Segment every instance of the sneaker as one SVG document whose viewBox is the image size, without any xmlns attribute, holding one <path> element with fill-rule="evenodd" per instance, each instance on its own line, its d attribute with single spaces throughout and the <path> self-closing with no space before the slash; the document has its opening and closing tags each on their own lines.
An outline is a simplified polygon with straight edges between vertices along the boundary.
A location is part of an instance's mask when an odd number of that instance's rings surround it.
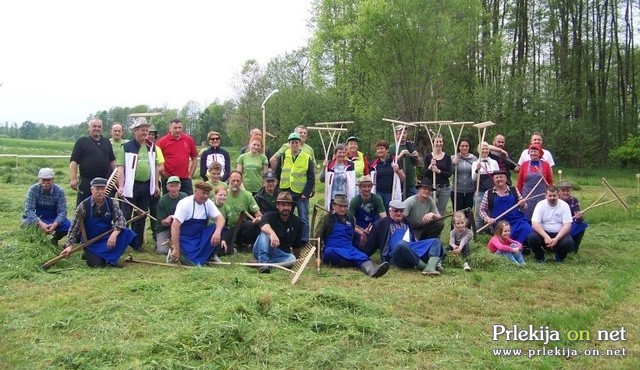
<svg viewBox="0 0 640 370">
<path fill-rule="evenodd" d="M 438 262 L 437 266 L 436 267 L 436 271 L 440 273 L 438 275 L 444 271 L 444 269 L 442 263 L 443 262 Z"/>
<path fill-rule="evenodd" d="M 464 262 L 464 263 L 463 267 L 464 271 L 469 272 L 473 271 L 472 270 L 468 263 L 469 262 Z"/>
<path fill-rule="evenodd" d="M 170 249 L 167 253 L 166 259 L 166 263 L 174 263 L 173 258 L 171 253 L 173 252 Z"/>
<path fill-rule="evenodd" d="M 270 267 L 268 266 L 263 266 L 259 268 L 259 272 L 262 273 L 270 273 L 271 271 L 270 272 Z"/>
</svg>

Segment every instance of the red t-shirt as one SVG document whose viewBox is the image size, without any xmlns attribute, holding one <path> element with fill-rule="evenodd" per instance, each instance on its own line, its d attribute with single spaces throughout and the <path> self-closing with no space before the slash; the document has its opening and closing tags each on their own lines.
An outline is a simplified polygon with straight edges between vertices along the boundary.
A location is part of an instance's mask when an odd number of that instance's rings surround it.
<svg viewBox="0 0 640 370">
<path fill-rule="evenodd" d="M 190 158 L 194 160 L 197 158 L 198 152 L 194 140 L 188 135 L 183 133 L 180 137 L 176 139 L 169 133 L 158 140 L 156 145 L 161 148 L 165 159 L 164 166 L 164 170 L 167 176 L 177 176 L 181 178 L 189 178 L 189 162 Z"/>
</svg>

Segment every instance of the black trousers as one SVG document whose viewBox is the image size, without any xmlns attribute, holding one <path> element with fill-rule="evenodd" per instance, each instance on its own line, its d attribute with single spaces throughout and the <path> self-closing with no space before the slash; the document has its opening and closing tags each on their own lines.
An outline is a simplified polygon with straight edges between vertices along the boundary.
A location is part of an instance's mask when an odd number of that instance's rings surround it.
<svg viewBox="0 0 640 370">
<path fill-rule="evenodd" d="M 556 246 L 552 249 L 546 246 L 543 237 L 534 231 L 527 237 L 527 244 L 534 254 L 535 258 L 540 261 L 544 259 L 544 254 L 546 250 L 555 253 L 556 261 L 563 262 L 569 252 L 574 250 L 574 241 L 570 235 L 566 235 L 557 242 Z M 547 233 L 553 239 L 558 233 Z"/>
<path fill-rule="evenodd" d="M 147 213 L 151 197 L 150 192 L 150 181 L 140 182 L 135 180 L 133 188 L 133 197 L 129 198 L 130 197 L 125 198 L 130 202 Z M 141 248 L 144 242 L 144 237 L 146 217 L 144 217 L 134 222 L 130 227 L 137 235 L 131 242 L 130 245 L 133 249 L 137 250 Z M 133 207 L 122 201 L 120 205 L 124 215 L 125 219 L 130 220 L 132 217 L 133 211 Z"/>
</svg>

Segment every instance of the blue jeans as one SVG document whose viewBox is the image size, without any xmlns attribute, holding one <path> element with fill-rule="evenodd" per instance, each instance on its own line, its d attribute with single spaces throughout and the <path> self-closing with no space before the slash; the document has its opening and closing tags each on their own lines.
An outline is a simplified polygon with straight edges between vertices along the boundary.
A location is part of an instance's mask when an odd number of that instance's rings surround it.
<svg viewBox="0 0 640 370">
<path fill-rule="evenodd" d="M 301 240 L 305 245 L 309 238 L 310 223 L 309 225 L 309 197 L 303 200 L 300 195 L 293 194 L 293 199 L 296 203 L 296 207 L 298 211 L 298 216 L 303 223 L 302 234 Z"/>
<path fill-rule="evenodd" d="M 499 250 L 494 254 L 504 256 L 512 262 L 518 264 L 525 264 L 524 258 L 521 252 L 512 253 Z"/>
<path fill-rule="evenodd" d="M 445 187 L 435 189 L 436 197 L 436 204 L 438 211 L 441 216 L 445 215 L 447 204 L 451 196 L 451 191 L 449 186 Z"/>
<path fill-rule="evenodd" d="M 385 211 L 388 213 L 389 204 L 391 200 L 391 195 L 393 194 L 389 193 L 377 192 L 376 194 L 380 196 L 382 198 L 384 207 L 385 207 Z"/>
<path fill-rule="evenodd" d="M 260 263 L 277 263 L 293 261 L 296 259 L 294 255 L 290 253 L 285 252 L 278 247 L 274 248 L 270 246 L 270 237 L 265 233 L 261 232 L 259 236 L 253 246 L 253 255 L 256 260 Z"/>
</svg>

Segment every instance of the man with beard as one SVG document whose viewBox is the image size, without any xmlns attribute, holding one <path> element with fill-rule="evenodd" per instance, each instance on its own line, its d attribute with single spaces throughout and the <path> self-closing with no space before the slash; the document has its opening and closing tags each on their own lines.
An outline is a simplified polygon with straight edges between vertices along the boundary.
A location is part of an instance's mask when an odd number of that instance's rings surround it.
<svg viewBox="0 0 640 370">
<path fill-rule="evenodd" d="M 226 240 L 229 246 L 233 247 L 232 243 L 235 235 L 235 245 L 241 246 L 252 245 L 255 241 L 259 232 L 258 226 L 261 220 L 262 214 L 256 201 L 250 192 L 242 189 L 243 178 L 241 173 L 234 170 L 229 177 L 229 190 L 225 204 L 229 210 L 227 217 L 230 222 L 226 225 L 230 231 L 227 234 L 231 239 Z M 245 212 L 253 216 L 253 220 L 246 220 Z"/>
<path fill-rule="evenodd" d="M 433 238 L 439 238 L 444 226 L 444 222 L 441 218 L 434 200 L 431 196 L 433 189 L 430 179 L 424 179 L 416 185 L 418 193 L 410 197 L 404 202 L 406 207 L 404 210 L 404 215 L 411 226 L 417 240 L 421 240 Z"/>
<path fill-rule="evenodd" d="M 546 192 L 546 199 L 538 202 L 533 212 L 532 219 L 532 226 L 534 230 L 527 239 L 527 243 L 533 252 L 537 261 L 543 264 L 546 260 L 544 254 L 545 250 L 554 252 L 556 262 L 563 262 L 570 251 L 574 250 L 574 242 L 569 234 L 573 219 L 569 205 L 564 201 L 559 199 L 557 186 L 548 186 Z"/>
</svg>

